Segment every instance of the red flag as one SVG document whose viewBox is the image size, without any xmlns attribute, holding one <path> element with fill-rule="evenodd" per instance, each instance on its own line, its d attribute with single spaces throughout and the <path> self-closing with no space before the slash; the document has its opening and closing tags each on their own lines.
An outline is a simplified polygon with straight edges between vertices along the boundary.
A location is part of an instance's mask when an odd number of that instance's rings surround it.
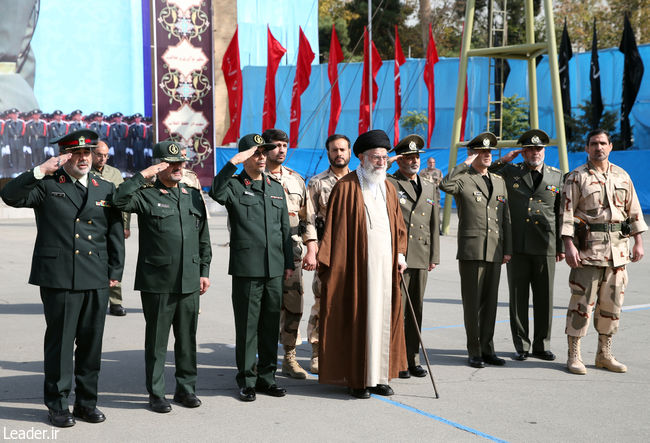
<svg viewBox="0 0 650 443">
<path fill-rule="evenodd" d="M 222 146 L 232 142 L 237 142 L 239 135 L 241 119 L 241 112 L 243 96 L 242 91 L 242 74 L 241 70 L 238 43 L 238 29 L 236 28 L 234 35 L 224 55 L 222 63 L 222 70 L 228 91 L 230 121 L 230 125 L 222 141 Z"/>
<path fill-rule="evenodd" d="M 336 128 L 342 107 L 338 83 L 338 63 L 341 63 L 344 59 L 340 44 L 338 40 L 334 24 L 333 23 L 328 65 L 328 76 L 331 86 L 331 93 L 330 116 L 328 131 L 328 137 L 336 132 Z"/>
<path fill-rule="evenodd" d="M 297 148 L 300 121 L 301 119 L 301 94 L 305 91 L 309 84 L 311 71 L 311 64 L 315 56 L 311 48 L 308 40 L 299 26 L 299 47 L 296 68 L 296 72 L 293 85 L 292 92 L 290 115 L 290 148 Z"/>
<path fill-rule="evenodd" d="M 275 78 L 280 61 L 286 51 L 281 45 L 273 36 L 267 25 L 268 50 L 267 48 L 267 66 L 265 90 L 264 102 L 262 120 L 262 131 L 269 129 L 274 127 L 276 120 Z"/>
<path fill-rule="evenodd" d="M 370 103 L 368 78 L 369 70 L 369 47 L 368 34 L 366 29 L 364 26 L 364 61 L 362 87 L 360 102 L 359 129 L 359 134 L 369 131 L 370 119 L 370 110 L 369 101 Z M 379 54 L 373 42 L 372 43 L 372 69 L 373 85 L 372 108 L 374 110 L 378 94 L 378 88 L 375 79 L 378 72 L 381 67 L 382 62 Z"/>
<path fill-rule="evenodd" d="M 394 67 L 395 106 L 394 125 L 394 146 L 399 142 L 399 123 L 401 116 L 401 95 L 400 66 L 406 62 L 399 39 L 398 28 L 395 24 L 395 44 Z"/>
<path fill-rule="evenodd" d="M 439 61 L 436 47 L 432 32 L 432 28 L 430 23 L 429 28 L 429 40 L 427 50 L 426 62 L 424 72 L 424 81 L 428 90 L 428 122 L 427 143 L 427 147 L 430 147 L 430 142 L 435 123 L 435 92 L 434 85 L 435 87 L 434 74 L 434 65 Z"/>
</svg>

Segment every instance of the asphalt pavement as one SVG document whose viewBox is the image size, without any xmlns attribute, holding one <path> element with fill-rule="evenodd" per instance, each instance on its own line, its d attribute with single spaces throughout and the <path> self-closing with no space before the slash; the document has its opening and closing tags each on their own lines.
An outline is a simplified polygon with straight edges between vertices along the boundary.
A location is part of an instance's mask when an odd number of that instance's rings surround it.
<svg viewBox="0 0 650 443">
<path fill-rule="evenodd" d="M 567 346 L 564 325 L 568 300 L 568 265 L 559 263 L 556 272 L 552 349 L 559 358 L 551 362 L 533 359 L 521 362 L 513 360 L 513 349 L 508 320 L 508 292 L 505 266 L 502 271 L 494 344 L 498 354 L 507 360 L 505 367 L 470 368 L 467 361 L 456 253 L 455 215 L 450 235 L 441 237 L 441 264 L 430 273 L 424 302 L 423 337 L 441 398 L 435 400 L 430 378 L 392 379 L 395 396 L 361 400 L 350 397 L 344 388 L 319 384 L 315 374 L 304 380 L 289 379 L 278 373 L 278 384 L 287 388 L 287 397 L 277 398 L 259 395 L 254 403 L 239 402 L 235 379 L 234 326 L 230 295 L 231 278 L 227 273 L 228 255 L 226 217 L 221 211 L 209 219 L 214 258 L 211 267 L 211 289 L 203 296 L 198 331 L 198 375 L 197 394 L 204 404 L 198 409 L 187 409 L 175 403 L 170 414 L 158 414 L 148 410 L 144 376 L 144 323 L 139 294 L 132 289 L 138 246 L 138 232 L 135 219 L 131 238 L 127 240 L 126 270 L 123 280 L 126 317 L 106 317 L 98 407 L 108 416 L 106 422 L 92 425 L 78 420 L 74 428 L 54 429 L 47 423 L 47 410 L 42 401 L 43 379 L 43 337 L 45 326 L 38 288 L 27 284 L 36 229 L 30 211 L 15 212 L 4 208 L 4 212 L 20 218 L 0 218 L 1 245 L 0 282 L 0 434 L 4 440 L 47 439 L 64 442 L 143 441 L 468 441 L 488 440 L 520 442 L 570 441 L 575 442 L 646 442 L 650 433 L 650 415 L 647 404 L 650 397 L 650 257 L 628 267 L 629 281 L 619 332 L 614 337 L 613 352 L 629 369 L 625 375 L 594 368 L 597 334 L 592 326 L 581 345 L 588 372 L 585 376 L 571 375 L 565 369 Z M 306 272 L 304 313 L 299 332 L 305 338 L 309 312 L 314 301 L 311 289 L 312 273 Z M 169 399 L 174 393 L 173 336 L 167 356 L 166 380 Z M 298 361 L 308 369 L 311 346 L 305 342 L 298 347 Z"/>
</svg>

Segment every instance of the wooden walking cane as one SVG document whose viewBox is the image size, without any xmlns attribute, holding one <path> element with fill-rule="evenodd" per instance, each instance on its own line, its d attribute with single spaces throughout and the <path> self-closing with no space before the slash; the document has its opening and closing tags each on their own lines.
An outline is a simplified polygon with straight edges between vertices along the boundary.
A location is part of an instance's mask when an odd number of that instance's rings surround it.
<svg viewBox="0 0 650 443">
<path fill-rule="evenodd" d="M 416 326 L 415 330 L 416 330 L 419 342 L 423 352 L 430 377 L 433 387 L 436 399 L 440 399 L 437 389 L 433 376 L 430 364 L 426 350 L 417 324 L 417 319 L 415 313 L 406 285 L 402 275 L 401 282 L 402 286 L 404 290 L 410 311 Z"/>
</svg>

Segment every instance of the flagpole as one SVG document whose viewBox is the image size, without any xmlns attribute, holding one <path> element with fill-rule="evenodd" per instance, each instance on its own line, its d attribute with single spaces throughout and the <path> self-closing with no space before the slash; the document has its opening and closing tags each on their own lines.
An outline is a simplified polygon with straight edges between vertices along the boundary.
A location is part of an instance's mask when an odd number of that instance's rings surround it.
<svg viewBox="0 0 650 443">
<path fill-rule="evenodd" d="M 369 93 L 368 97 L 369 103 L 369 130 L 373 130 L 373 110 L 372 106 L 373 88 L 373 74 L 372 51 L 372 17 L 371 13 L 372 9 L 372 1 L 370 0 L 368 2 L 368 50 L 368 58 L 369 62 L 368 66 L 369 76 Z"/>
</svg>

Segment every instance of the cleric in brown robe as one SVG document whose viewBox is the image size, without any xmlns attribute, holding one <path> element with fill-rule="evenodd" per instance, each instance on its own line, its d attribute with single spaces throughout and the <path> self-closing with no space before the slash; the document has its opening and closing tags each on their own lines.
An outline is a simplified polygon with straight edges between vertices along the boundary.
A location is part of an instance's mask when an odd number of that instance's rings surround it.
<svg viewBox="0 0 650 443">
<path fill-rule="evenodd" d="M 387 163 L 387 153 L 391 146 L 388 136 L 382 130 L 373 130 L 360 135 L 352 150 L 362 160 L 358 169 L 341 178 L 333 188 L 329 201 L 324 234 L 318 254 L 319 267 L 318 271 L 322 284 L 321 307 L 321 322 L 319 383 L 348 386 L 352 395 L 358 398 L 369 398 L 370 393 L 392 396 L 393 392 L 387 382 L 407 367 L 400 288 L 400 274 L 406 267 L 406 230 L 399 206 L 396 189 L 385 178 Z"/>
</svg>

